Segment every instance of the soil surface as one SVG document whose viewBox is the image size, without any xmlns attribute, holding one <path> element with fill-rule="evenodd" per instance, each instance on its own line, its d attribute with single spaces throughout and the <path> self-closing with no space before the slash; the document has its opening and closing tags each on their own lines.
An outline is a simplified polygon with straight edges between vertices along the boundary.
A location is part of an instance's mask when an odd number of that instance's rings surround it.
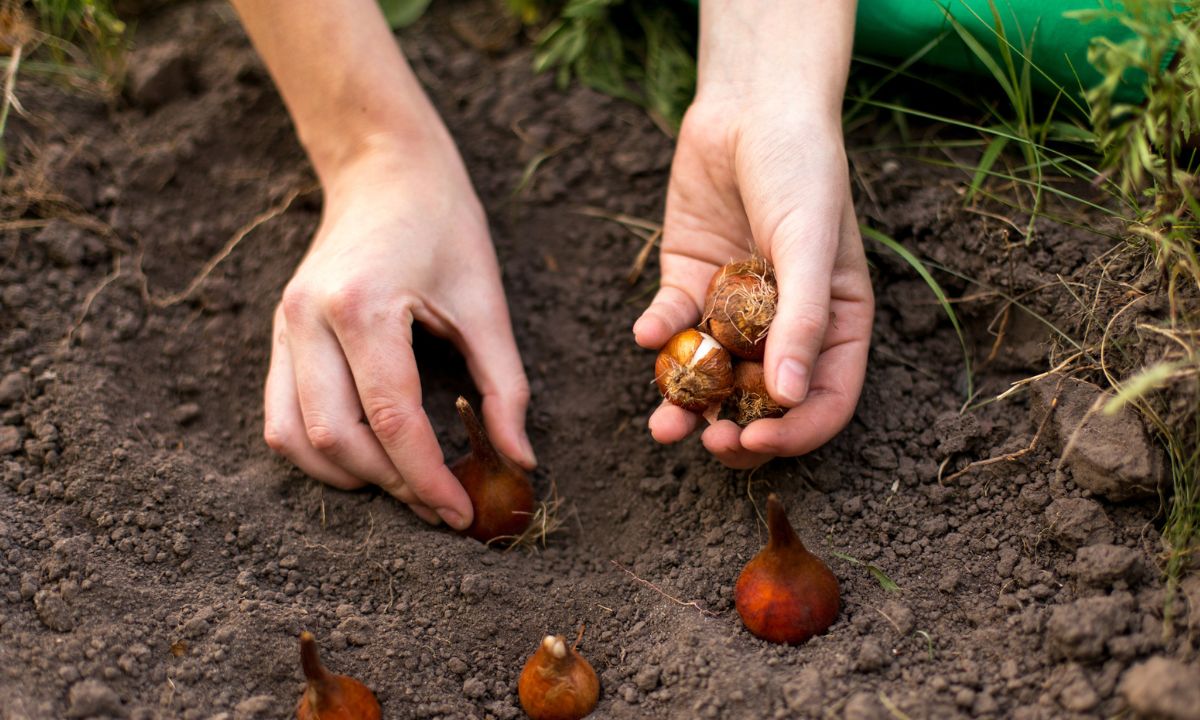
<svg viewBox="0 0 1200 720">
<path fill-rule="evenodd" d="M 541 463 L 534 480 L 541 495 L 557 486 L 565 527 L 535 552 L 503 552 L 423 523 L 380 491 L 341 492 L 320 485 L 272 455 L 261 439 L 261 390 L 267 366 L 271 312 L 319 219 L 320 196 L 280 100 L 225 3 L 173 5 L 140 18 L 127 95 L 114 104 L 79 97 L 33 77 L 17 86 L 27 114 L 11 124 L 0 262 L 0 718 L 289 718 L 302 688 L 296 638 L 304 628 L 317 634 L 329 667 L 367 682 L 391 718 L 518 718 L 517 673 L 544 634 L 586 632 L 580 649 L 602 676 L 598 718 L 973 717 L 1198 717 L 1197 595 L 1167 599 L 1158 563 L 1161 456 L 1134 416 L 1093 423 L 1094 386 L 1053 377 L 965 413 L 967 377 L 957 335 L 924 283 L 896 256 L 869 242 L 878 306 L 869 374 L 855 420 L 837 439 L 808 458 L 778 460 L 752 473 L 730 471 L 711 459 L 695 439 L 663 448 L 644 429 L 658 398 L 651 382 L 653 355 L 634 346 L 629 329 L 656 286 L 654 259 L 632 286 L 626 278 L 643 241 L 616 223 L 577 212 L 582 206 L 659 219 L 673 144 L 639 109 L 532 73 L 529 46 L 470 5 L 442 4 L 400 38 L 456 137 L 490 217 L 533 398 L 528 426 Z M 850 139 L 860 217 L 953 272 L 938 274 L 963 314 L 980 399 L 1058 364 L 1093 327 L 1101 294 L 1080 299 L 1077 289 L 1114 242 L 1090 231 L 1044 220 L 1028 246 L 1004 217 L 964 209 L 965 175 L 880 150 L 870 122 Z M 780 494 L 804 543 L 826 560 L 842 585 L 843 609 L 830 631 L 798 647 L 771 646 L 745 632 L 732 605 L 734 580 L 765 539 L 757 511 L 769 490 Z M 449 458 L 466 450 L 453 399 L 472 390 L 462 359 L 443 340 L 418 335 L 426 405 Z M 279 211 L 245 236 L 194 290 L 189 285 L 241 230 L 271 208 Z M 1148 294 L 1140 312 L 1161 314 L 1164 306 Z M 522 174 L 535 158 L 545 158 L 526 184 Z"/>
</svg>

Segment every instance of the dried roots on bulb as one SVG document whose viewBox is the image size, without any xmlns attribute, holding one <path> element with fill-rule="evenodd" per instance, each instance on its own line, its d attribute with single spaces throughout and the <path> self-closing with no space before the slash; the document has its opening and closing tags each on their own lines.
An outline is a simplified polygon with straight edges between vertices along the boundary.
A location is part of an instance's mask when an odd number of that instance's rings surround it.
<svg viewBox="0 0 1200 720">
<path fill-rule="evenodd" d="M 733 387 L 732 361 L 728 352 L 712 336 L 694 329 L 688 329 L 674 335 L 660 351 L 655 364 L 655 379 L 661 393 L 670 402 L 692 412 L 702 412 L 711 406 L 722 402 L 732 393 Z"/>
<path fill-rule="evenodd" d="M 795 532 L 778 497 L 771 493 L 767 503 L 768 543 L 744 568 L 735 585 L 735 606 L 746 627 L 756 636 L 775 643 L 798 644 L 827 629 L 837 617 L 840 604 L 840 591 L 837 579 L 821 560 L 806 549 Z"/>
<path fill-rule="evenodd" d="M 504 539 L 514 539 L 522 534 L 530 524 L 534 511 L 534 493 L 531 481 L 525 471 L 496 450 L 470 404 L 465 398 L 459 397 L 456 406 L 469 437 L 471 448 L 469 453 L 452 464 L 450 469 L 460 482 L 471 500 L 474 512 L 473 522 L 463 533 L 484 543 Z"/>
<path fill-rule="evenodd" d="M 331 674 L 320 662 L 315 638 L 309 631 L 303 631 L 300 637 L 301 664 L 307 682 L 307 686 L 296 708 L 296 720 L 381 720 L 381 707 L 371 691 L 362 683 L 347 676 Z"/>
<path fill-rule="evenodd" d="M 519 699 L 523 708 L 532 720 L 578 720 L 590 714 L 597 704 L 599 696 L 599 680 L 593 668 L 576 650 L 584 632 L 582 627 L 574 645 L 568 647 L 562 635 L 546 635 L 538 648 L 525 664 L 518 682 Z"/>
<path fill-rule="evenodd" d="M 733 354 L 744 359 L 763 360 L 767 335 L 775 314 L 778 291 L 773 268 L 763 257 L 755 255 L 747 260 L 728 263 L 715 273 L 708 286 L 702 324 L 715 339 Z"/>
<path fill-rule="evenodd" d="M 758 419 L 781 417 L 787 409 L 773 401 L 766 388 L 764 367 L 761 362 L 744 360 L 735 364 L 733 368 L 733 392 L 724 405 L 724 412 L 739 425 L 744 426 Z"/>
</svg>

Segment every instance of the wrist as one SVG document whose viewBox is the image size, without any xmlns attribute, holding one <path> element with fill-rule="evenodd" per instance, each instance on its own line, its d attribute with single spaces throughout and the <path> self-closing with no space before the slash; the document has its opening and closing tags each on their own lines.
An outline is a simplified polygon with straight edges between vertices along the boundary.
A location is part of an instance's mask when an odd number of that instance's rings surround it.
<svg viewBox="0 0 1200 720">
<path fill-rule="evenodd" d="M 810 116 L 840 117 L 853 39 L 855 2 L 821 2 L 817 0 L 795 0 L 785 3 L 749 0 L 704 0 L 701 5 L 701 27 L 698 66 L 697 101 L 717 100 L 738 108 L 743 102 L 756 105 L 793 104 Z"/>
</svg>

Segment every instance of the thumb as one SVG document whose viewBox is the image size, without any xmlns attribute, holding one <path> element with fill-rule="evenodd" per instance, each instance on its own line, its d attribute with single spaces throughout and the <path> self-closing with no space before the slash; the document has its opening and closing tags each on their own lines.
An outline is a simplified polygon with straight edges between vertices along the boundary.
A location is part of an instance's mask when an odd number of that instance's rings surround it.
<svg viewBox="0 0 1200 720">
<path fill-rule="evenodd" d="M 768 393 L 783 405 L 790 407 L 800 404 L 807 395 L 815 363 L 822 347 L 829 318 L 831 280 L 837 245 L 839 212 L 822 208 L 816 211 L 793 211 L 777 224 L 767 241 L 778 284 L 778 294 L 776 312 L 767 340 L 764 362 Z M 814 228 L 813 220 L 820 222 Z"/>
<path fill-rule="evenodd" d="M 506 312 L 500 317 L 492 317 L 463 332 L 461 350 L 465 357 L 470 372 L 482 396 L 482 413 L 484 424 L 493 443 L 501 453 L 527 469 L 536 468 L 537 460 L 525 429 L 526 411 L 530 397 L 530 389 L 513 336 L 509 319 Z"/>
<path fill-rule="evenodd" d="M 648 349 L 659 349 L 676 333 L 695 325 L 699 320 L 700 312 L 695 299 L 681 288 L 671 285 L 664 284 L 658 291 L 650 305 L 642 314 L 633 326 L 635 341 L 641 346 Z"/>
</svg>

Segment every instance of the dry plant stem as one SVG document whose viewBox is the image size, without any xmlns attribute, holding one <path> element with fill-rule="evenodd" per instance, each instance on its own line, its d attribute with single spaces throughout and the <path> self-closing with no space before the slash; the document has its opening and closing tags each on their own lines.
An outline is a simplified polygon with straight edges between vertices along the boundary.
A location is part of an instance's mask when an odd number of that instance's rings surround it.
<svg viewBox="0 0 1200 720">
<path fill-rule="evenodd" d="M 216 267 L 228 257 L 242 240 L 252 232 L 271 220 L 285 213 L 296 199 L 319 189 L 319 185 L 314 184 L 289 191 L 281 202 L 253 218 L 250 222 L 238 229 L 215 255 L 207 261 L 201 270 L 182 291 L 158 298 L 151 296 L 147 287 L 144 293 L 151 304 L 159 308 L 166 308 L 187 300 L 193 296 Z"/>
<path fill-rule="evenodd" d="M 22 109 L 15 95 L 15 84 L 18 70 L 21 60 L 23 45 L 18 43 L 12 50 L 6 74 L 2 100 L 0 100 L 0 138 L 2 138 L 6 127 L 8 115 L 11 109 L 15 109 L 20 113 Z"/>
<path fill-rule="evenodd" d="M 630 285 L 634 285 L 639 279 L 652 252 L 653 248 L 657 246 L 662 235 L 662 230 L 660 229 L 650 234 L 647 238 L 643 246 L 640 250 L 631 266 L 629 274 L 627 276 L 627 281 Z"/>
<path fill-rule="evenodd" d="M 717 617 L 718 614 L 699 605 L 697 601 L 686 602 L 666 592 L 654 583 L 640 577 L 630 570 L 619 563 L 615 560 L 610 560 L 612 564 L 623 571 L 637 582 L 646 586 L 677 605 L 694 608 L 703 615 L 709 617 Z"/>
<path fill-rule="evenodd" d="M 121 275 L 121 255 L 117 255 L 113 262 L 113 269 L 94 287 L 88 292 L 83 303 L 79 316 L 69 329 L 62 341 L 64 345 L 69 346 L 75 334 L 80 328 L 87 317 L 95 300 L 104 289 Z"/>
<path fill-rule="evenodd" d="M 623 213 L 613 213 L 604 209 L 590 206 L 583 206 L 572 211 L 578 214 L 608 220 L 621 224 L 628 229 L 637 228 L 650 233 L 662 231 L 662 225 L 659 223 Z"/>
</svg>

